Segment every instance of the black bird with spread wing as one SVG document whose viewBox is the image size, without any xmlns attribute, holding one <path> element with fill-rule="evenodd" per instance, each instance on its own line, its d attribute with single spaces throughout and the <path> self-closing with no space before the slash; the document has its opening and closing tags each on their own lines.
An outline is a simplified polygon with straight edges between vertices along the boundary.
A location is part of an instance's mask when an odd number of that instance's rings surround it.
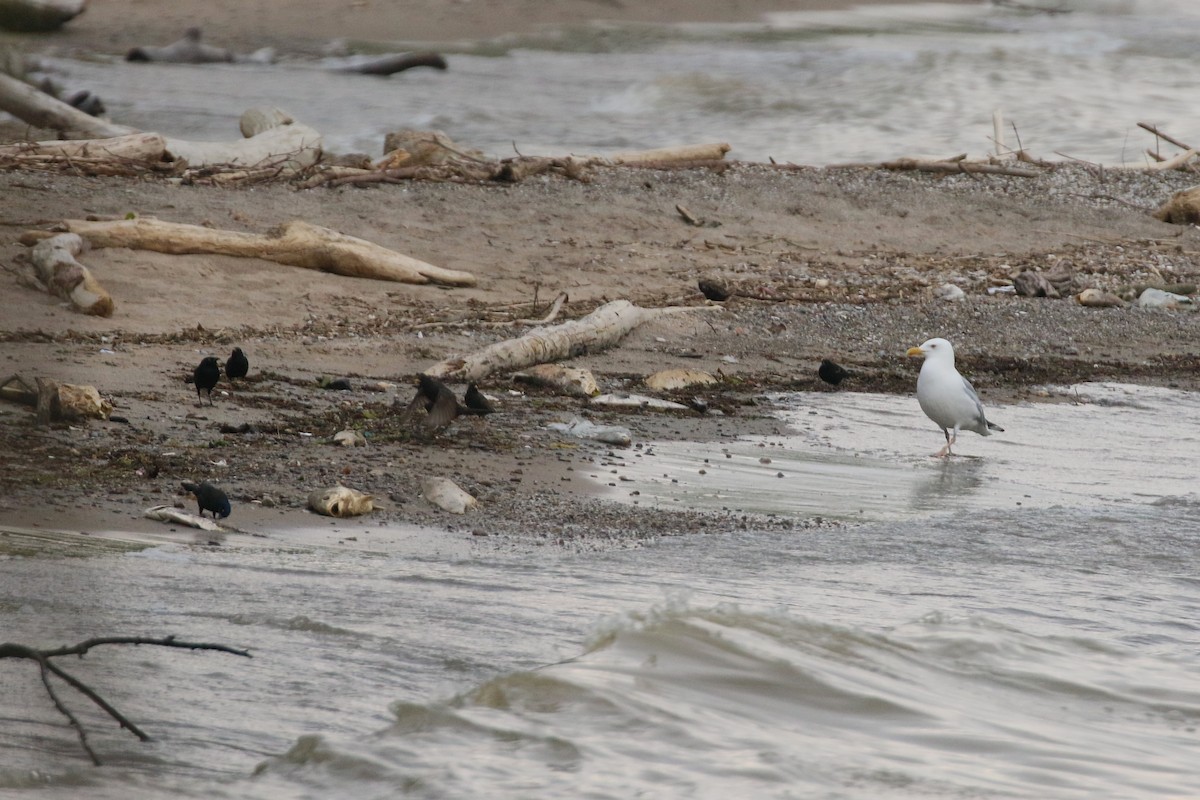
<svg viewBox="0 0 1200 800">
<path fill-rule="evenodd" d="M 412 413 L 418 408 L 423 408 L 427 412 L 423 424 L 430 428 L 443 428 L 460 415 L 486 415 L 495 411 L 487 397 L 472 383 L 468 388 L 465 399 L 466 405 L 460 404 L 452 390 L 440 381 L 422 373 L 418 378 L 418 386 L 417 393 L 408 405 L 407 412 Z"/>
</svg>

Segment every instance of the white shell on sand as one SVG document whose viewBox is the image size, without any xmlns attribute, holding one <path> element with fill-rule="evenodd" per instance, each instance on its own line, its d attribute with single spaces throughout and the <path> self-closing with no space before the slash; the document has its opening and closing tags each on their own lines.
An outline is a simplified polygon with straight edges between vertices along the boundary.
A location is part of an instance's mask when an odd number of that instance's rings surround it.
<svg viewBox="0 0 1200 800">
<path fill-rule="evenodd" d="M 463 514 L 468 510 L 476 507 L 478 503 L 477 499 L 462 489 L 450 479 L 442 477 L 426 477 L 421 480 L 421 491 L 427 501 L 446 511 L 457 514 Z"/>
<path fill-rule="evenodd" d="M 717 379 L 711 374 L 700 370 L 684 369 L 670 369 L 655 373 L 647 377 L 644 382 L 648 388 L 658 391 L 666 391 L 680 389 L 695 385 L 703 385 L 715 383 Z"/>
</svg>

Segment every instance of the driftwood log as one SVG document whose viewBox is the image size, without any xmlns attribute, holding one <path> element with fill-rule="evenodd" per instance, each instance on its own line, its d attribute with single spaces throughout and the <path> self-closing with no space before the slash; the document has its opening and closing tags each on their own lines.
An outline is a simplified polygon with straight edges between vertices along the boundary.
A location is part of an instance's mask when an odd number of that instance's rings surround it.
<svg viewBox="0 0 1200 800">
<path fill-rule="evenodd" d="M 33 126 L 60 131 L 72 138 L 108 138 L 137 133 L 135 129 L 94 117 L 10 75 L 0 72 L 0 109 Z"/>
<path fill-rule="evenodd" d="M 200 28 L 194 27 L 186 30 L 182 38 L 166 46 L 137 46 L 126 53 L 125 60 L 133 62 L 160 62 L 198 64 L 211 63 L 229 63 L 235 60 L 234 53 L 223 48 L 212 46 L 202 42 L 202 32 Z"/>
<path fill-rule="evenodd" d="M 55 421 L 88 418 L 106 419 L 113 409 L 112 404 L 100 396 L 95 387 L 88 385 L 60 384 L 48 378 L 37 377 L 32 385 L 19 374 L 13 374 L 0 382 L 0 398 L 35 407 L 37 425 L 43 425 Z"/>
<path fill-rule="evenodd" d="M 150 736 L 122 714 L 90 686 L 57 665 L 53 659 L 65 656 L 81 658 L 93 648 L 105 645 L 141 645 L 217 651 L 251 658 L 249 651 L 218 644 L 179 641 L 173 636 L 158 638 L 120 636 L 116 637 L 96 637 L 74 645 L 50 649 L 41 649 L 18 643 L 0 643 L 0 659 L 23 659 L 33 661 L 39 665 L 42 685 L 54 706 L 76 730 L 81 745 L 93 763 L 98 766 L 102 763 L 88 741 L 87 732 L 80 720 L 65 706 L 50 677 L 56 677 L 88 698 L 121 726 L 142 741 L 150 741 Z"/>
<path fill-rule="evenodd" d="M 447 70 L 447 63 L 442 55 L 432 52 L 417 52 L 368 57 L 350 57 L 329 60 L 324 64 L 327 68 L 337 72 L 384 76 L 419 67 L 426 67 L 442 70 Z"/>
<path fill-rule="evenodd" d="M 533 365 L 568 358 L 584 352 L 596 352 L 614 345 L 641 324 L 668 314 L 681 312 L 720 309 L 716 306 L 643 308 L 624 299 L 605 304 L 585 317 L 546 328 L 536 328 L 520 337 L 495 343 L 465 356 L 451 358 L 434 365 L 423 372 L 432 377 L 465 381 L 476 381 L 496 372 L 516 370 Z"/>
<path fill-rule="evenodd" d="M 71 160 L 101 158 L 115 160 L 156 161 L 163 160 L 167 155 L 167 141 L 158 133 L 135 133 L 110 138 L 79 140 L 57 140 L 0 145 L 0 160 L 26 161 L 31 162 L 48 159 L 64 159 Z"/>
<path fill-rule="evenodd" d="M 722 160 L 731 149 L 729 143 L 710 143 L 706 144 L 686 145 L 614 154 L 606 159 L 610 163 L 618 165 L 664 164 L 674 162 L 700 162 Z"/>
<path fill-rule="evenodd" d="M 396 252 L 362 239 L 300 221 L 289 222 L 270 236 L 141 218 L 133 220 L 100 221 L 65 220 L 61 227 L 86 238 L 93 247 L 123 247 L 172 254 L 213 254 L 255 258 L 347 276 L 417 284 L 435 283 L 452 286 L 474 286 L 477 280 L 471 273 L 441 268 Z M 41 232 L 28 232 L 22 242 L 41 236 Z"/>
<path fill-rule="evenodd" d="M 906 158 L 885 162 L 879 165 L 882 169 L 901 171 L 921 171 L 948 174 L 958 173 L 979 174 L 995 174 L 1022 177 L 1037 177 L 1044 173 L 1040 170 L 1009 166 L 1004 164 L 984 163 L 961 160 L 929 160 Z"/>
<path fill-rule="evenodd" d="M 230 142 L 197 142 L 167 137 L 165 152 L 153 160 L 185 160 L 191 168 L 215 165 L 242 167 L 275 167 L 282 173 L 308 168 L 320 159 L 323 144 L 321 135 L 310 127 L 297 122 L 285 112 L 275 109 L 251 109 L 242 116 L 254 120 L 251 124 L 242 123 L 244 139 Z M 71 139 L 111 139 L 142 133 L 134 129 L 91 116 L 11 76 L 0 73 L 0 109 L 33 126 L 59 131 Z M 90 149 L 93 157 L 103 152 L 104 144 L 94 144 Z M 113 156 L 118 160 L 130 156 Z M 152 140 L 143 140 L 143 146 Z"/>
<path fill-rule="evenodd" d="M 0 0 L 0 29 L 21 32 L 44 32 L 56 30 L 86 9 L 87 0 Z"/>
<path fill-rule="evenodd" d="M 93 277 L 90 270 L 74 258 L 85 250 L 85 242 L 79 235 L 72 233 L 62 233 L 39 242 L 31 249 L 30 258 L 38 278 L 48 291 L 69 301 L 73 309 L 90 315 L 110 317 L 116 307 L 110 293 Z"/>
</svg>

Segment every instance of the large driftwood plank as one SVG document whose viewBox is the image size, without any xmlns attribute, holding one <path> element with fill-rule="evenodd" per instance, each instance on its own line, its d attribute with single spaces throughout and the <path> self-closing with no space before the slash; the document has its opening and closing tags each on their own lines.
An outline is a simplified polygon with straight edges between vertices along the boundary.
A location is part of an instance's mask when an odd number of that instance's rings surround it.
<svg viewBox="0 0 1200 800">
<path fill-rule="evenodd" d="M 508 371 L 571 357 L 582 352 L 596 352 L 614 345 L 641 324 L 667 314 L 679 312 L 720 309 L 716 306 L 644 308 L 625 300 L 616 300 L 602 306 L 585 317 L 550 327 L 537 328 L 517 338 L 495 343 L 465 356 L 446 359 L 423 372 L 433 377 L 463 381 L 475 381 L 497 372 Z"/>
<path fill-rule="evenodd" d="M 65 220 L 62 225 L 69 231 L 85 237 L 95 247 L 121 247 L 150 250 L 170 254 L 214 254 L 263 259 L 294 266 L 325 271 L 341 275 L 417 284 L 436 283 L 453 286 L 474 286 L 477 280 L 471 273 L 441 268 L 396 252 L 365 240 L 301 221 L 289 222 L 270 236 L 144 218 L 142 219 L 109 221 Z"/>
<path fill-rule="evenodd" d="M 0 145 L 0 158 L 10 158 L 17 161 L 48 157 L 58 159 L 76 159 L 87 158 L 152 162 L 166 159 L 166 140 L 157 133 L 135 133 L 117 137 L 80 140 L 56 140 Z"/>
</svg>

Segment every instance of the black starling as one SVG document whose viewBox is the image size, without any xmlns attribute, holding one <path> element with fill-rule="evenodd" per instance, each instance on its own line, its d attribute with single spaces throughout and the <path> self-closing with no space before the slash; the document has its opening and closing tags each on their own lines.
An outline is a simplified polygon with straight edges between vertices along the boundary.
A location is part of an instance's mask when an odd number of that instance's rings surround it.
<svg viewBox="0 0 1200 800">
<path fill-rule="evenodd" d="M 202 405 L 202 399 L 200 393 L 202 389 L 206 391 L 211 405 L 212 405 L 211 392 L 220 379 L 220 366 L 217 357 L 209 356 L 204 358 L 194 371 L 193 376 L 193 381 L 196 387 L 198 400 Z"/>
<path fill-rule="evenodd" d="M 820 379 L 827 383 L 835 386 L 841 383 L 844 379 L 851 377 L 852 373 L 827 358 L 821 361 L 818 371 L 818 375 Z"/>
<path fill-rule="evenodd" d="M 235 347 L 226 362 L 225 367 L 225 371 L 227 378 L 231 379 L 244 378 L 248 373 L 249 363 L 247 358 L 240 347 Z"/>
<path fill-rule="evenodd" d="M 190 492 L 196 497 L 199 509 L 199 515 L 203 516 L 205 510 L 212 512 L 214 519 L 228 517 L 231 512 L 230 502 L 225 492 L 207 482 L 196 484 L 183 481 L 181 485 L 184 491 Z"/>
<path fill-rule="evenodd" d="M 731 291 L 725 283 L 719 280 L 710 278 L 705 278 L 698 281 L 698 288 L 708 301 L 722 302 L 729 299 L 732 295 Z"/>
<path fill-rule="evenodd" d="M 468 387 L 464 395 L 464 402 L 467 408 L 473 413 L 484 415 L 492 413 L 496 410 L 491 402 L 485 394 L 478 390 L 476 385 L 472 383 Z"/>
<path fill-rule="evenodd" d="M 461 415 L 486 415 L 494 410 L 489 402 L 477 389 L 473 393 L 467 390 L 476 404 L 482 401 L 483 405 L 478 407 L 461 405 L 452 390 L 438 380 L 422 373 L 418 378 L 419 383 L 417 392 L 407 409 L 410 414 L 418 407 L 425 408 L 427 415 L 423 424 L 431 428 L 442 428 Z"/>
</svg>

